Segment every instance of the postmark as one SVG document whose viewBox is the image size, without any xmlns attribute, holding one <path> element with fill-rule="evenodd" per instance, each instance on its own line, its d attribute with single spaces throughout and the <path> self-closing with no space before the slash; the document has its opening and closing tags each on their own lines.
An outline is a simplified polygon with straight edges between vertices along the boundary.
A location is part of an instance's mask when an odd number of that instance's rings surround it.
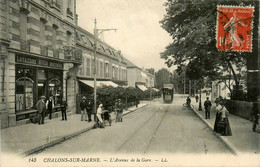
<svg viewBox="0 0 260 167">
<path fill-rule="evenodd" d="M 218 6 L 217 9 L 217 23 L 216 42 L 216 46 L 219 51 L 227 51 L 248 52 L 252 52 L 252 47 L 253 21 L 253 17 L 254 7 L 231 6 Z"/>
</svg>

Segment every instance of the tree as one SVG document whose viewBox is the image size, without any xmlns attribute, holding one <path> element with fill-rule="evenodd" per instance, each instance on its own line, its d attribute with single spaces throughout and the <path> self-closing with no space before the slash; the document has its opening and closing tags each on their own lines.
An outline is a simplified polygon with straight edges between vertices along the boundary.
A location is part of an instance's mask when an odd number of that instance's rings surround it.
<svg viewBox="0 0 260 167">
<path fill-rule="evenodd" d="M 239 74 L 236 69 L 240 68 L 243 62 L 242 66 L 246 66 L 246 60 L 248 56 L 252 56 L 252 53 L 221 52 L 218 51 L 216 47 L 215 32 L 217 13 L 217 5 L 241 5 L 241 1 L 227 1 L 222 0 L 216 1 L 210 0 L 206 1 L 202 0 L 195 1 L 183 0 L 169 0 L 165 3 L 166 11 L 166 15 L 160 22 L 163 29 L 164 29 L 172 36 L 173 42 L 166 47 L 165 51 L 161 54 L 161 58 L 165 59 L 167 66 L 177 65 L 177 69 L 180 70 L 183 66 L 187 66 L 188 73 L 187 74 L 190 79 L 198 79 L 204 77 L 208 77 L 213 80 L 226 78 L 224 74 L 228 69 L 231 73 L 235 83 L 235 92 L 239 92 L 239 87 L 240 81 L 238 76 Z M 254 1 L 244 1 L 242 5 L 252 5 L 256 6 Z"/>
<path fill-rule="evenodd" d="M 169 84 L 170 82 L 170 75 L 171 75 L 169 71 L 167 69 L 163 68 L 159 70 L 157 70 L 159 71 L 155 73 L 155 78 L 157 87 L 156 85 L 156 87 L 161 90 L 163 88 L 163 84 Z"/>
</svg>

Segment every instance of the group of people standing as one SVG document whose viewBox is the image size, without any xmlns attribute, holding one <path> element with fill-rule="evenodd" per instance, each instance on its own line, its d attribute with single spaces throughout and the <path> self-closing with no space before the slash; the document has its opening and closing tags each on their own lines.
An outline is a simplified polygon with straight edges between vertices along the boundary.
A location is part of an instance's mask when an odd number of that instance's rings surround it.
<svg viewBox="0 0 260 167">
<path fill-rule="evenodd" d="M 88 99 L 84 96 L 83 95 L 82 100 L 80 103 L 81 115 L 81 121 L 85 120 L 86 121 L 90 122 L 92 121 L 91 116 L 93 112 L 93 108 L 94 104 L 93 105 L 93 100 L 92 98 L 88 98 Z M 116 115 L 116 119 L 115 122 L 123 122 L 123 118 L 122 120 L 124 106 L 121 100 L 122 99 L 116 99 L 115 105 L 114 106 L 114 110 Z M 109 111 L 104 109 L 106 108 L 104 106 L 102 103 L 98 105 L 96 115 L 101 128 L 104 128 L 104 113 L 108 112 L 109 114 Z M 110 115 L 109 115 L 105 117 L 110 117 Z M 88 119 L 87 121 L 87 117 L 88 115 Z"/>
<path fill-rule="evenodd" d="M 225 105 L 224 101 L 218 98 L 217 98 L 215 102 L 216 104 L 216 109 L 215 107 L 216 112 L 216 116 L 214 126 L 214 131 L 217 133 L 219 133 L 224 136 L 232 136 L 232 133 L 231 128 L 229 122 L 228 115 L 229 113 L 225 106 Z"/>
<path fill-rule="evenodd" d="M 81 121 L 85 120 L 86 121 L 90 122 L 92 121 L 91 117 L 93 106 L 93 100 L 90 98 L 87 99 L 84 95 L 82 98 L 82 101 L 80 102 L 81 116 Z M 87 117 L 88 115 L 88 119 L 87 121 Z"/>
<path fill-rule="evenodd" d="M 109 112 L 110 111 L 105 110 L 103 104 L 100 104 L 97 110 L 97 117 L 100 124 L 100 127 L 103 128 L 104 128 L 104 120 L 108 120 L 111 126 L 111 118 Z M 116 119 L 115 122 L 123 122 L 123 112 L 124 106 L 122 102 L 121 103 L 121 99 L 117 99 L 114 106 L 114 110 L 116 115 Z M 106 112 L 106 116 L 105 114 Z M 102 115 L 103 113 L 103 117 Z"/>
<path fill-rule="evenodd" d="M 229 122 L 228 115 L 229 113 L 225 106 L 224 100 L 221 98 L 217 98 L 215 102 L 216 104 L 216 109 L 215 107 L 216 115 L 214 126 L 214 131 L 221 134 L 221 135 L 226 136 L 232 136 L 231 128 Z M 204 103 L 205 115 L 205 119 L 210 119 L 210 115 L 212 104 L 208 97 L 206 97 L 206 99 Z M 197 102 L 198 97 L 195 97 Z"/>
<path fill-rule="evenodd" d="M 36 104 L 37 114 L 36 118 L 39 125 L 44 124 L 45 115 L 48 114 L 49 114 L 49 119 L 52 119 L 52 114 L 54 107 L 54 101 L 53 96 L 50 96 L 50 97 L 47 101 L 45 96 L 41 96 L 37 103 Z M 66 122 L 67 118 L 67 111 L 66 113 L 67 107 L 67 102 L 65 98 L 62 98 L 61 102 L 60 103 L 60 109 L 62 113 L 62 121 L 65 120 Z"/>
</svg>

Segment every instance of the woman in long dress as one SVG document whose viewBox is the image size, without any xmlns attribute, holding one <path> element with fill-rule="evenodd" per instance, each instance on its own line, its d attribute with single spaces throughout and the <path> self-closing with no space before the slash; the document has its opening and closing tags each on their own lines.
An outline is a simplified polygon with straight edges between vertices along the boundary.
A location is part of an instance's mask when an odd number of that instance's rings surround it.
<svg viewBox="0 0 260 167">
<path fill-rule="evenodd" d="M 220 104 L 219 105 L 220 100 L 217 98 L 215 102 L 216 104 L 216 109 L 215 107 L 216 113 L 216 114 L 214 126 L 214 131 L 218 133 L 221 133 L 221 128 L 220 130 L 217 126 L 218 123 L 221 119 L 221 111 L 220 113 L 221 108 L 222 108 Z"/>
<path fill-rule="evenodd" d="M 221 120 L 224 122 L 225 126 L 221 133 L 221 135 L 226 136 L 232 136 L 231 128 L 229 122 L 228 116 L 229 112 L 228 111 L 224 105 L 223 101 L 221 104 L 220 102 L 221 107 L 222 107 L 220 111 L 221 113 Z"/>
</svg>

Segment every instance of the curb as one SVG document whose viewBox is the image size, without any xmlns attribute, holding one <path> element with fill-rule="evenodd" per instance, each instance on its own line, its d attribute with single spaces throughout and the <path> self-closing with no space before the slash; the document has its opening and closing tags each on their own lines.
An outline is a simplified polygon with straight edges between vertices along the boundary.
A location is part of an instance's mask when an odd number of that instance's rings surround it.
<svg viewBox="0 0 260 167">
<path fill-rule="evenodd" d="M 238 155 L 239 151 L 228 139 L 213 131 L 213 127 L 193 108 L 192 109 L 194 112 L 202 121 L 212 132 L 226 147 L 230 150 L 232 154 L 237 155 Z"/>
<path fill-rule="evenodd" d="M 138 108 L 136 108 L 131 111 L 131 110 L 124 114 L 123 115 L 123 116 L 133 112 L 138 109 L 140 109 L 148 105 L 149 104 L 146 104 Z"/>
<path fill-rule="evenodd" d="M 23 153 L 22 152 L 22 156 L 26 156 L 25 157 L 40 151 L 48 147 L 53 146 L 57 144 L 72 138 L 77 136 L 83 133 L 91 130 L 92 128 L 93 130 L 94 125 L 92 126 L 87 128 L 71 134 L 63 136 L 63 137 L 57 139 L 46 144 L 44 144 L 35 148 L 30 150 Z M 124 114 L 123 115 L 123 116 L 133 112 L 148 105 L 149 104 L 146 104 L 138 108 L 136 108 Z M 112 120 L 116 120 L 114 119 L 116 118 L 112 119 Z"/>
<path fill-rule="evenodd" d="M 23 153 L 21 154 L 24 156 L 28 156 L 35 153 L 40 151 L 46 148 L 57 144 L 67 140 L 69 139 L 77 136 L 92 129 L 93 129 L 94 124 L 93 126 L 87 128 L 71 134 L 67 135 L 57 139 L 46 144 L 42 145 L 30 150 Z"/>
</svg>

